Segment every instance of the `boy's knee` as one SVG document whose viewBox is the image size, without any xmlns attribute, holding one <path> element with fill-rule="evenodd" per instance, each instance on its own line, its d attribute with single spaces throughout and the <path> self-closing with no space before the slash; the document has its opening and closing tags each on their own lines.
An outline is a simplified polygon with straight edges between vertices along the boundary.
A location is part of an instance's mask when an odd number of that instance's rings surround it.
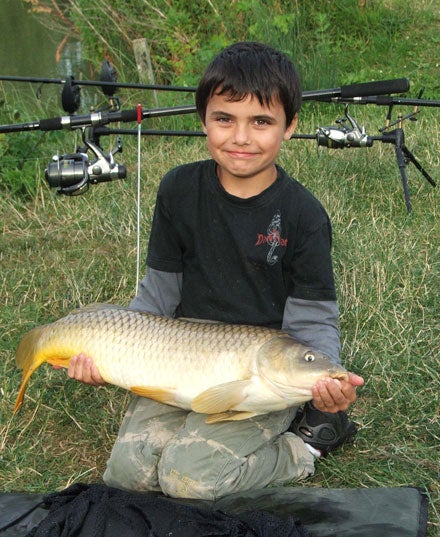
<svg viewBox="0 0 440 537">
<path fill-rule="evenodd" d="M 220 478 L 221 468 L 220 460 L 216 460 L 212 452 L 206 449 L 206 443 L 198 438 L 185 438 L 175 439 L 168 444 L 163 451 L 158 466 L 158 478 L 161 489 L 167 495 L 173 497 L 192 498 L 214 500 L 218 498 L 216 488 Z"/>
<path fill-rule="evenodd" d="M 215 500 L 230 494 L 257 488 L 263 488 L 273 484 L 281 485 L 293 481 L 302 479 L 314 473 L 314 459 L 302 440 L 291 433 L 285 433 L 253 452 L 238 452 L 212 440 L 208 441 L 195 435 L 174 439 L 165 447 L 158 465 L 158 481 L 163 492 L 172 497 L 180 497 Z"/>
<path fill-rule="evenodd" d="M 157 474 L 157 464 L 159 459 L 159 455 L 151 452 L 145 444 L 139 442 L 135 443 L 118 443 L 114 446 L 106 467 L 103 477 L 104 482 L 109 486 L 135 491 L 156 491 L 160 490 Z"/>
<path fill-rule="evenodd" d="M 157 474 L 157 466 L 163 449 L 167 442 L 173 437 L 184 422 L 187 415 L 186 411 L 161 404 L 145 399 L 139 398 L 131 408 L 122 425 L 103 476 L 104 481 L 107 485 L 130 490 L 143 491 L 160 490 Z"/>
</svg>

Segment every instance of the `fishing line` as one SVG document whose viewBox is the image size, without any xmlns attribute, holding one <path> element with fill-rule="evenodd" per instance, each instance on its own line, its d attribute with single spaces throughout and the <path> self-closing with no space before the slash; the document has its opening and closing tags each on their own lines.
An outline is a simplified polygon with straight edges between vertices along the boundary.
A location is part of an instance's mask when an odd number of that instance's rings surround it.
<svg viewBox="0 0 440 537">
<path fill-rule="evenodd" d="M 137 155 L 138 158 L 137 167 L 137 208 L 136 231 L 136 284 L 135 295 L 138 291 L 139 282 L 140 270 L 140 221 L 141 217 L 140 204 L 140 195 L 141 173 L 141 132 L 142 112 L 142 108 L 139 103 L 137 106 L 138 140 Z"/>
</svg>

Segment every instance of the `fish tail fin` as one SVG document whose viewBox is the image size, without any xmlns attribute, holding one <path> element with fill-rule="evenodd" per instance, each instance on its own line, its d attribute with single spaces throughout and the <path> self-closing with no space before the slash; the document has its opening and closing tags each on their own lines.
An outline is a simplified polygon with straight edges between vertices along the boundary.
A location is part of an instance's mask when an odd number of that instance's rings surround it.
<svg viewBox="0 0 440 537">
<path fill-rule="evenodd" d="M 23 370 L 22 375 L 22 380 L 14 407 L 14 414 L 18 411 L 22 404 L 27 383 L 33 372 L 46 360 L 46 356 L 40 351 L 39 353 L 39 341 L 44 329 L 44 325 L 43 327 L 37 327 L 24 335 L 17 348 L 15 357 L 17 366 Z"/>
</svg>

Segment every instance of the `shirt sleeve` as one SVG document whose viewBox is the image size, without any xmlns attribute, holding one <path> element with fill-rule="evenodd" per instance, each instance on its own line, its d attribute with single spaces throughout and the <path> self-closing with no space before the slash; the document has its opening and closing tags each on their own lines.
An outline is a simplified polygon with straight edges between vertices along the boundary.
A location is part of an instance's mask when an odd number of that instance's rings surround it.
<svg viewBox="0 0 440 537">
<path fill-rule="evenodd" d="M 147 273 L 140 283 L 136 297 L 130 303 L 129 308 L 142 311 L 149 313 L 173 317 L 177 307 L 180 303 L 181 299 L 182 279 L 182 273 L 178 273 L 159 271 L 148 267 Z"/>
<path fill-rule="evenodd" d="M 331 225 L 327 217 L 324 221 L 300 230 L 299 237 L 291 263 L 289 296 L 304 300 L 319 301 L 323 300 L 336 301 L 336 295 L 331 255 L 332 237 Z"/>
<path fill-rule="evenodd" d="M 292 297 L 288 297 L 285 306 L 283 320 L 282 329 L 301 342 L 311 346 L 326 354 L 334 363 L 340 363 L 340 334 L 338 325 L 339 313 L 338 305 L 336 301 L 321 300 L 305 300 Z"/>
</svg>

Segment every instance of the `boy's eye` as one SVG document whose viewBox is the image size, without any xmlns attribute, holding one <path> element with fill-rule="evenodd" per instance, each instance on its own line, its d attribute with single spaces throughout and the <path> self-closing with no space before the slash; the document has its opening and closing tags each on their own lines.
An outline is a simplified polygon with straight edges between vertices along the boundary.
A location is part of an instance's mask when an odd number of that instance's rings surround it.
<svg viewBox="0 0 440 537">
<path fill-rule="evenodd" d="M 254 124 L 259 127 L 264 127 L 269 126 L 274 124 L 274 120 L 272 118 L 266 117 L 259 117 L 254 119 Z"/>
<path fill-rule="evenodd" d="M 215 120 L 220 123 L 228 123 L 232 120 L 228 117 L 224 116 L 220 116 L 215 119 Z"/>
</svg>

